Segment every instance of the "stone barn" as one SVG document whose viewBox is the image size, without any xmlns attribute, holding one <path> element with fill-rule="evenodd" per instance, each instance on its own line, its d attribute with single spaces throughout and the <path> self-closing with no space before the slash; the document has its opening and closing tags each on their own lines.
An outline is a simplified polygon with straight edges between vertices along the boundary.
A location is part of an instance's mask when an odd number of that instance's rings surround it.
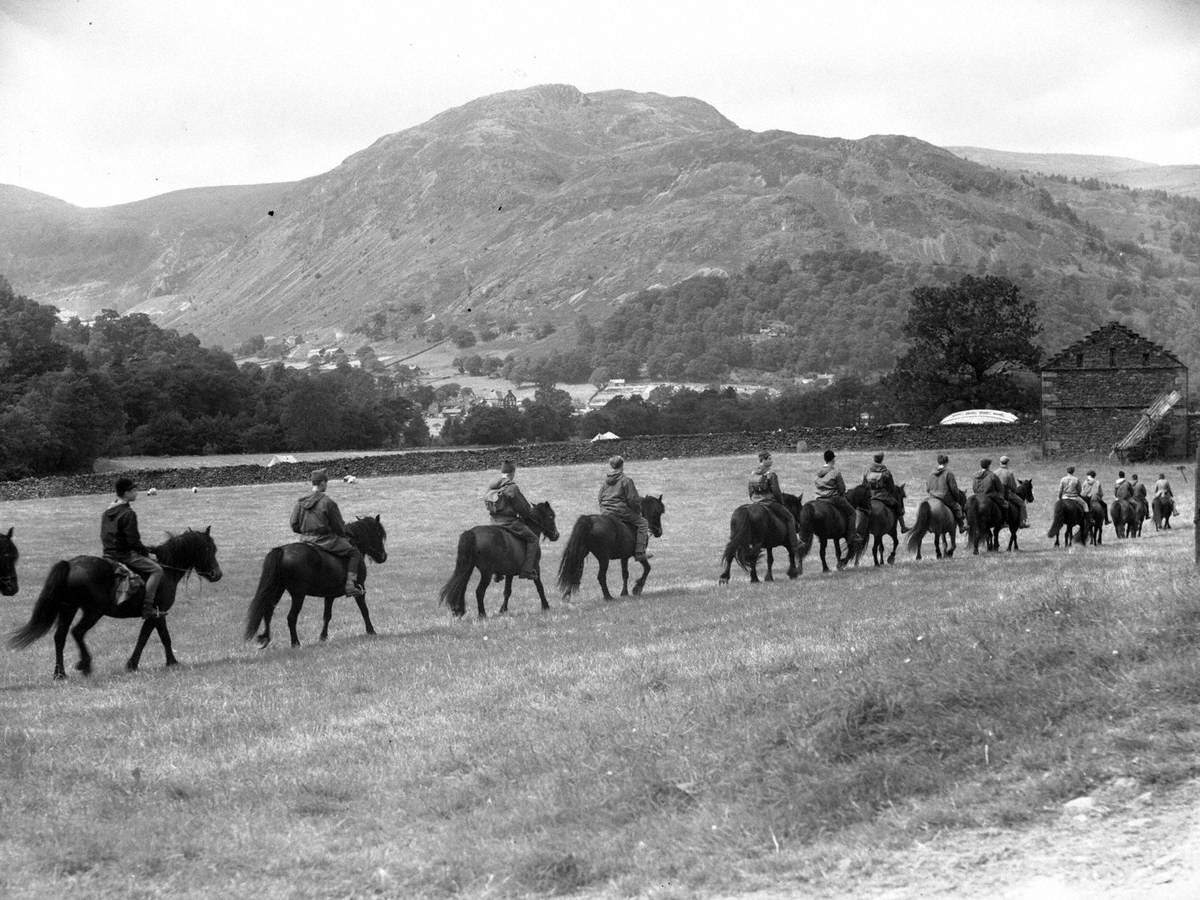
<svg viewBox="0 0 1200 900">
<path fill-rule="evenodd" d="M 1059 352 L 1041 367 L 1043 449 L 1047 454 L 1115 451 L 1122 459 L 1156 457 L 1184 458 L 1188 453 L 1188 369 L 1173 353 L 1114 320 Z"/>
</svg>

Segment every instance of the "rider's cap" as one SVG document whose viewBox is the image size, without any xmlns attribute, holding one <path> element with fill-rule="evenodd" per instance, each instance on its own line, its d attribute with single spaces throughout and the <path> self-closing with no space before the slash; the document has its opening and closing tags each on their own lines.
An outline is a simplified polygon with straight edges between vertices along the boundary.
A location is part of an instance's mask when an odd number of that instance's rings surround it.
<svg viewBox="0 0 1200 900">
<path fill-rule="evenodd" d="M 991 458 L 982 458 L 980 461 L 980 467 L 985 469 L 990 467 L 991 463 Z"/>
<path fill-rule="evenodd" d="M 1122 477 L 1121 478 L 1125 477 L 1125 473 L 1124 470 L 1119 470 L 1118 473 L 1118 477 Z"/>
<path fill-rule="evenodd" d="M 825 462 L 832 462 L 835 458 L 835 454 L 832 449 L 828 449 L 824 451 L 823 458 Z"/>
<path fill-rule="evenodd" d="M 772 458 L 769 450 L 764 449 L 759 451 L 758 458 L 761 462 Z"/>
<path fill-rule="evenodd" d="M 511 459 L 507 459 L 501 462 L 500 470 L 502 473 L 511 474 L 515 473 L 516 469 L 515 463 Z"/>
<path fill-rule="evenodd" d="M 1073 474 L 1075 471 L 1075 467 L 1072 465 L 1066 467 L 1066 472 L 1069 474 Z"/>
<path fill-rule="evenodd" d="M 126 476 L 122 476 L 117 479 L 115 483 L 115 492 L 117 496 L 123 496 L 126 492 L 138 486 L 134 480 Z"/>
<path fill-rule="evenodd" d="M 1133 473 L 1130 477 L 1133 481 L 1138 479 L 1138 477 L 1137 473 Z"/>
<path fill-rule="evenodd" d="M 609 460 L 609 467 L 615 470 L 623 468 L 624 460 L 622 456 L 618 455 L 614 455 Z"/>
<path fill-rule="evenodd" d="M 1007 465 L 1010 461 L 1008 456 L 1004 455 L 999 458 L 999 463 L 1002 465 Z"/>
<path fill-rule="evenodd" d="M 327 483 L 328 478 L 326 469 L 318 469 L 312 471 L 310 478 L 311 483 L 315 485 L 320 484 Z"/>
<path fill-rule="evenodd" d="M 882 463 L 884 459 L 884 453 L 882 452 L 875 453 L 873 458 L 876 463 Z"/>
<path fill-rule="evenodd" d="M 1096 474 L 1095 470 L 1088 470 L 1086 474 L 1091 477 L 1095 477 L 1097 475 Z"/>
<path fill-rule="evenodd" d="M 948 456 L 945 454 L 939 454 L 937 458 L 937 463 L 944 465 L 948 463 Z"/>
</svg>

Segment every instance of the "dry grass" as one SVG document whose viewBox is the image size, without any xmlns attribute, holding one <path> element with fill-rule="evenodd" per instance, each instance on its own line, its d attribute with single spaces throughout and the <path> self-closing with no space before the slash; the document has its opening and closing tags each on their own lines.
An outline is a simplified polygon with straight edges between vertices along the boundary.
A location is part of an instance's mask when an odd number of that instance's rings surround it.
<svg viewBox="0 0 1200 900">
<path fill-rule="evenodd" d="M 138 501 L 144 533 L 212 524 L 226 578 L 216 586 L 190 582 L 170 618 L 182 669 L 165 671 L 153 640 L 136 676 L 119 669 L 136 635 L 132 623 L 105 620 L 92 632 L 97 676 L 53 684 L 51 641 L 0 655 L 0 889 L 4 896 L 520 896 L 595 891 L 666 898 L 781 883 L 820 884 L 833 846 L 868 868 L 874 847 L 901 845 L 936 830 L 975 825 L 1018 826 L 1068 797 L 1121 775 L 1159 786 L 1195 775 L 1199 583 L 1190 569 L 1192 526 L 1094 550 L 1053 551 L 1044 536 L 1053 467 L 1021 461 L 1040 491 L 1023 552 L 855 570 L 751 588 L 744 577 L 718 589 L 718 558 L 750 459 L 630 463 L 641 490 L 666 494 L 665 530 L 644 597 L 605 604 L 588 565 L 580 599 L 539 615 L 531 587 L 517 585 L 512 617 L 453 622 L 433 599 L 449 574 L 458 531 L 481 520 L 483 474 L 374 479 L 330 489 L 347 514 L 381 514 L 389 530 L 389 563 L 371 570 L 369 602 L 380 636 L 368 640 L 352 602 L 337 600 L 329 644 L 316 645 L 321 603 L 312 599 L 301 616 L 302 649 L 287 650 L 280 607 L 274 647 L 260 654 L 237 639 L 264 551 L 289 539 L 286 514 L 303 485 L 168 492 Z M 5 630 L 22 623 L 52 561 L 94 548 L 102 497 L 6 503 L 1 524 L 16 526 L 23 590 L 0 620 Z M 552 499 L 562 531 L 593 506 L 598 470 L 580 466 L 520 472 L 530 499 Z M 810 483 L 817 457 L 804 453 L 776 461 L 786 490 Z M 923 477 L 927 455 L 889 454 L 902 478 Z M 963 451 L 951 462 L 965 476 L 979 453 Z M 845 471 L 865 470 L 868 454 L 845 454 Z M 562 546 L 544 545 L 548 573 Z"/>
</svg>

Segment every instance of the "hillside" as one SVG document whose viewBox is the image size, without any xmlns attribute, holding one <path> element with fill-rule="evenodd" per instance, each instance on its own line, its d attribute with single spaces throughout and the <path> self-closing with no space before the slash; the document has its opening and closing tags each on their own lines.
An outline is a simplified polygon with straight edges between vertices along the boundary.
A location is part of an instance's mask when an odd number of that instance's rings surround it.
<svg viewBox="0 0 1200 900">
<path fill-rule="evenodd" d="M 374 326 L 374 335 L 414 349 L 419 322 L 435 314 L 440 322 L 477 327 L 488 321 L 572 323 L 582 311 L 598 322 L 634 292 L 708 270 L 729 272 L 820 251 L 879 253 L 918 284 L 936 266 L 1009 275 L 1037 290 L 1051 324 L 1082 331 L 1115 317 L 1170 339 L 1172 349 L 1200 364 L 1200 333 L 1190 286 L 1200 268 L 1200 209 L 1194 201 L 1122 189 L 1088 189 L 1062 180 L 999 172 L 909 136 L 874 136 L 854 141 L 742 129 L 700 100 L 618 91 L 585 94 L 570 86 L 552 85 L 484 97 L 378 141 L 324 174 L 290 184 L 194 189 L 108 209 L 80 209 L 20 189 L 0 188 L 0 269 L 21 293 L 87 315 L 103 307 L 151 313 L 159 322 L 229 346 L 255 333 L 328 335 Z M 1055 348 L 1076 335 L 1052 333 L 1045 340 Z M 903 314 L 903 290 L 888 314 Z"/>
<path fill-rule="evenodd" d="M 1200 165 L 1158 165 L 1130 158 L 1072 154 L 1044 154 L 1003 151 L 974 147 L 947 147 L 950 151 L 965 159 L 996 168 L 1081 179 L 1092 178 L 1141 190 L 1158 190 L 1189 197 L 1200 198 Z"/>
</svg>

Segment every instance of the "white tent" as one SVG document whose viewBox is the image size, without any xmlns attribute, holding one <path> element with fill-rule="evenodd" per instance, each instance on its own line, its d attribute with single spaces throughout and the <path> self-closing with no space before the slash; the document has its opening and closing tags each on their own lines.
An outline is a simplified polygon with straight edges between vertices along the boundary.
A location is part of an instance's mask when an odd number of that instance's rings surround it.
<svg viewBox="0 0 1200 900">
<path fill-rule="evenodd" d="M 606 441 L 611 440 L 619 440 L 619 436 L 609 430 L 608 432 L 599 433 L 592 438 L 590 442 Z"/>
<path fill-rule="evenodd" d="M 298 461 L 295 456 L 286 454 L 274 455 L 267 464 L 267 468 L 282 463 L 297 463 Z"/>
<path fill-rule="evenodd" d="M 988 409 L 972 409 L 953 413 L 943 418 L 939 424 L 943 425 L 1012 424 L 1019 420 L 1015 414 L 1000 410 Z"/>
</svg>

